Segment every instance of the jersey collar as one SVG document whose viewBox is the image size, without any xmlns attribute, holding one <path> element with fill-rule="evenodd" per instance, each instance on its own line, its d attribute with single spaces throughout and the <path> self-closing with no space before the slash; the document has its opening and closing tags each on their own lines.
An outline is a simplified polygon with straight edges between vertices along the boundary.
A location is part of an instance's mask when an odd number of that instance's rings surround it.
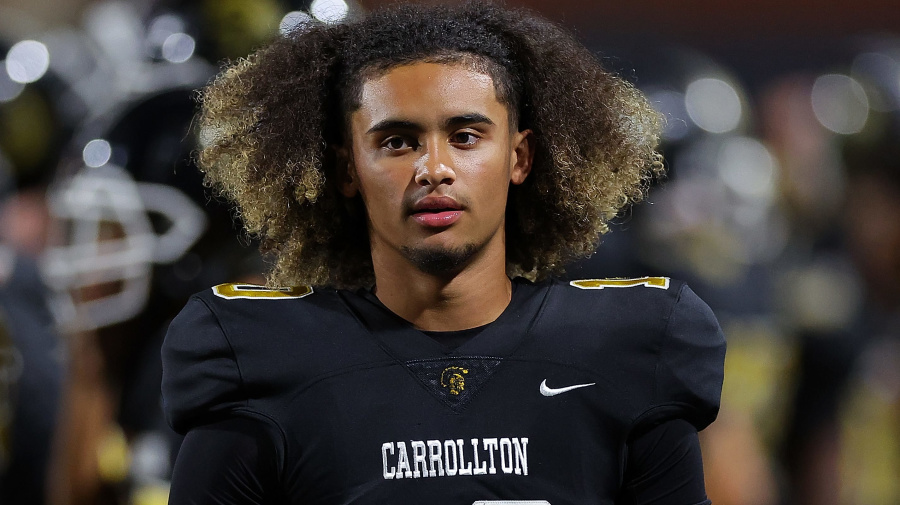
<svg viewBox="0 0 900 505">
<path fill-rule="evenodd" d="M 488 325 L 477 335 L 456 349 L 449 350 L 385 307 L 370 290 L 360 290 L 356 292 L 342 291 L 341 296 L 361 323 L 387 353 L 401 361 L 447 357 L 506 357 L 512 354 L 527 338 L 533 325 L 539 318 L 551 285 L 549 282 L 534 284 L 522 278 L 515 278 L 513 282 L 513 290 L 510 303 L 497 319 Z"/>
</svg>

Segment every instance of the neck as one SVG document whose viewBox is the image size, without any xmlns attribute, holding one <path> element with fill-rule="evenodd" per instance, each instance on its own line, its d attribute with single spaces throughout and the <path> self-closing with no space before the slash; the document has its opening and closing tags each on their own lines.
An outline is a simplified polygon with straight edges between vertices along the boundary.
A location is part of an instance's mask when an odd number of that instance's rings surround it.
<svg viewBox="0 0 900 505">
<path fill-rule="evenodd" d="M 373 262 L 376 280 L 376 295 L 386 307 L 418 328 L 430 331 L 451 331 L 471 328 L 487 324 L 497 319 L 510 303 L 512 288 L 511 283 L 505 272 L 505 251 L 501 254 L 490 254 L 488 250 L 482 251 L 457 273 L 444 276 L 436 276 L 423 272 L 403 258 L 386 258 L 373 250 Z"/>
</svg>

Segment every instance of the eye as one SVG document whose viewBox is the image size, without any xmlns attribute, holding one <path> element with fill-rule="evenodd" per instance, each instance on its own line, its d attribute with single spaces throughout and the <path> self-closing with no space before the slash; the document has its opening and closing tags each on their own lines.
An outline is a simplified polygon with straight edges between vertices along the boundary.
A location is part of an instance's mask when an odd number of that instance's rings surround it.
<svg viewBox="0 0 900 505">
<path fill-rule="evenodd" d="M 480 139 L 477 135 L 472 132 L 468 131 L 460 131 L 453 134 L 450 139 L 451 143 L 466 145 L 473 145 Z"/>
<path fill-rule="evenodd" d="M 390 150 L 397 151 L 416 147 L 410 140 L 404 137 L 398 136 L 392 136 L 385 139 L 382 143 L 382 147 Z"/>
</svg>

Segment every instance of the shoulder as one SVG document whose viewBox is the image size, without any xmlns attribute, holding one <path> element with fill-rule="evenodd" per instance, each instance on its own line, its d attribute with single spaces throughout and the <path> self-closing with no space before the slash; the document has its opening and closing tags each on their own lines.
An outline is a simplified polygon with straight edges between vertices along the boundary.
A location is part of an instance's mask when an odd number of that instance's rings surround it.
<svg viewBox="0 0 900 505">
<path fill-rule="evenodd" d="M 669 418 L 685 418 L 701 429 L 716 417 L 722 384 L 725 350 L 725 338 L 716 318 L 709 306 L 694 293 L 686 283 L 664 277 L 641 277 L 629 279 L 592 279 L 552 282 L 547 312 L 543 317 L 546 324 L 555 329 L 554 333 L 570 340 L 569 345 L 584 349 L 599 349 L 593 353 L 597 366 L 605 369 L 620 368 L 608 363 L 610 359 L 630 365 L 622 367 L 622 380 L 632 384 L 646 384 L 640 403 L 645 406 L 638 422 L 656 423 Z"/>
<path fill-rule="evenodd" d="M 194 347 L 198 347 L 198 335 L 209 334 L 219 334 L 221 339 L 233 345 L 234 340 L 249 331 L 253 333 L 265 330 L 278 330 L 280 326 L 291 326 L 294 319 L 302 318 L 324 300 L 329 298 L 327 290 L 321 290 L 308 286 L 277 287 L 273 288 L 258 285 L 229 283 L 215 286 L 193 295 L 170 324 L 165 343 L 170 345 L 182 337 Z"/>
<path fill-rule="evenodd" d="M 248 284 L 222 284 L 195 294 L 169 326 L 162 348 L 163 379 L 162 386 L 164 405 L 170 424 L 179 432 L 201 423 L 217 419 L 239 410 L 268 414 L 268 409 L 284 395 L 318 376 L 357 365 L 381 356 L 379 347 L 371 341 L 361 323 L 345 301 L 355 293 L 327 288 L 303 286 L 272 288 Z"/>
<path fill-rule="evenodd" d="M 586 312 L 593 318 L 602 317 L 628 323 L 642 322 L 646 324 L 663 325 L 659 330 L 666 331 L 674 320 L 683 321 L 686 315 L 695 322 L 718 330 L 718 324 L 712 311 L 707 304 L 696 295 L 684 281 L 662 277 L 648 277 L 631 278 L 585 279 L 567 281 L 555 280 L 555 296 L 558 300 L 557 305 L 563 305 L 571 311 Z"/>
<path fill-rule="evenodd" d="M 254 338 L 261 334 L 273 334 L 292 327 L 296 318 L 304 318 L 304 311 L 297 306 L 291 307 L 283 305 L 313 299 L 318 291 L 308 286 L 272 288 L 247 284 L 222 284 L 195 294 L 170 324 L 161 350 L 163 370 L 162 387 L 164 406 L 169 423 L 178 431 L 184 431 L 191 425 L 236 409 L 245 405 L 250 377 L 256 365 L 248 362 L 248 349 L 263 347 L 270 356 L 268 346 L 260 346 L 271 339 Z"/>
<path fill-rule="evenodd" d="M 600 322 L 608 328 L 610 324 L 634 329 L 636 324 L 643 329 L 645 334 L 656 334 L 662 331 L 673 312 L 684 297 L 691 298 L 692 293 L 684 282 L 664 277 L 639 277 L 633 278 L 584 279 L 566 281 L 560 280 L 551 281 L 551 292 L 548 299 L 551 317 L 558 318 L 570 325 L 573 321 L 582 321 L 586 324 L 592 325 Z"/>
<path fill-rule="evenodd" d="M 193 295 L 169 326 L 164 346 L 164 359 L 167 351 L 180 345 L 195 352 L 204 352 L 218 344 L 234 348 L 248 335 L 276 333 L 285 330 L 296 329 L 302 321 L 316 318 L 316 313 L 321 312 L 322 306 L 336 303 L 338 298 L 333 290 L 314 288 L 310 286 L 268 287 L 250 284 L 237 284 L 232 283 L 218 285 Z"/>
<path fill-rule="evenodd" d="M 567 338 L 583 340 L 582 345 L 589 346 L 601 344 L 604 351 L 657 355 L 675 342 L 688 338 L 698 341 L 724 343 L 718 323 L 711 309 L 684 282 L 664 277 L 640 277 L 636 278 L 589 279 L 565 281 L 555 280 L 549 282 L 547 298 L 540 320 L 541 326 Z"/>
</svg>

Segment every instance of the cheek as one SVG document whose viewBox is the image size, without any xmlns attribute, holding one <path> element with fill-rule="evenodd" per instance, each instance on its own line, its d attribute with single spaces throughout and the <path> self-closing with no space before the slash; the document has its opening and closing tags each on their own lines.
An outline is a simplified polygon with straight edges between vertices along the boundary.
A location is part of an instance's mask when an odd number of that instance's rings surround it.
<svg viewBox="0 0 900 505">
<path fill-rule="evenodd" d="M 360 194 L 370 217 L 397 214 L 403 205 L 404 194 L 408 178 L 390 170 L 382 170 L 380 171 L 363 171 L 357 173 Z"/>
<path fill-rule="evenodd" d="M 478 169 L 477 180 L 477 189 L 485 201 L 494 206 L 504 207 L 510 182 L 509 159 L 502 153 L 496 153 L 488 159 L 483 160 Z"/>
</svg>

